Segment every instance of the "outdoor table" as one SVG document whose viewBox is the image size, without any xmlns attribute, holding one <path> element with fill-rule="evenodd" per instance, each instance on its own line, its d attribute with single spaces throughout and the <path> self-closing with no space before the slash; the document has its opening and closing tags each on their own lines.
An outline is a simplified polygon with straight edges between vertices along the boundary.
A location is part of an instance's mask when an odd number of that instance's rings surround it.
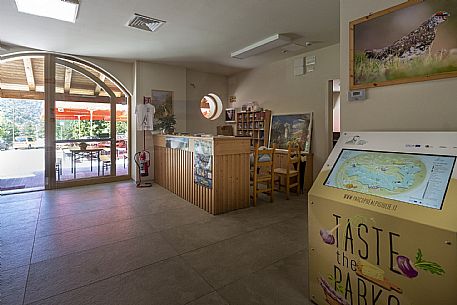
<svg viewBox="0 0 457 305">
<path fill-rule="evenodd" d="M 88 148 L 84 149 L 78 148 L 72 148 L 70 149 L 71 155 L 71 171 L 74 175 L 74 179 L 76 179 L 76 160 L 77 160 L 76 156 L 77 154 L 86 153 L 90 153 L 91 171 L 93 170 L 92 161 L 92 156 L 95 154 L 97 156 L 98 176 L 100 176 L 100 152 L 103 151 L 103 148 Z"/>
</svg>

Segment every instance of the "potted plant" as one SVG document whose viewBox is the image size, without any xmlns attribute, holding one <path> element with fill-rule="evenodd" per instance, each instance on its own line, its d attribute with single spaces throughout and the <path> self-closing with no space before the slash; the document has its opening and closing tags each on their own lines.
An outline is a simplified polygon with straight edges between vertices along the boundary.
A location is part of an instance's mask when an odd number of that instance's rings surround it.
<svg viewBox="0 0 457 305">
<path fill-rule="evenodd" d="M 158 119 L 158 122 L 157 127 L 165 134 L 170 134 L 174 133 L 175 129 L 176 121 L 175 116 L 172 114 L 171 114 Z"/>
</svg>

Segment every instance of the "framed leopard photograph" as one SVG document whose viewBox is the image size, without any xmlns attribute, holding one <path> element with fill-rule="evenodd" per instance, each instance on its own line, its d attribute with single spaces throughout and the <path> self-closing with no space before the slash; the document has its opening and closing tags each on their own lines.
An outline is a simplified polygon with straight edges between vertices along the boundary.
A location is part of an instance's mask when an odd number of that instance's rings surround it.
<svg viewBox="0 0 457 305">
<path fill-rule="evenodd" d="M 404 3 L 382 11 L 374 13 L 351 22 L 349 46 L 350 56 L 350 90 L 446 78 L 457 76 L 457 0 L 411 0 Z"/>
</svg>

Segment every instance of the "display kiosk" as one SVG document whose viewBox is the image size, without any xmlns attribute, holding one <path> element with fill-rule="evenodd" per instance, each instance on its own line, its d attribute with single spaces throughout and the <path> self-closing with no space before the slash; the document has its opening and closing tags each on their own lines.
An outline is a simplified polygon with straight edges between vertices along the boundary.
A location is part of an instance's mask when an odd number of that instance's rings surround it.
<svg viewBox="0 0 457 305">
<path fill-rule="evenodd" d="M 309 193 L 308 207 L 309 227 L 309 276 L 310 298 L 317 305 L 457 305 L 457 133 L 453 132 L 411 133 L 366 133 L 343 133 L 320 173 Z"/>
</svg>

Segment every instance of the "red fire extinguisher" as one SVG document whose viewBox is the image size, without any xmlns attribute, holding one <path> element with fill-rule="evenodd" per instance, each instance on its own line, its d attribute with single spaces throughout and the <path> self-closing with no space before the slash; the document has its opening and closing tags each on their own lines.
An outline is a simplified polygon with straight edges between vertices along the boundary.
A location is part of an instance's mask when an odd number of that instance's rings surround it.
<svg viewBox="0 0 457 305">
<path fill-rule="evenodd" d="M 144 151 L 137 152 L 134 157 L 135 162 L 138 168 L 139 174 L 139 180 L 137 183 L 137 187 L 148 187 L 152 186 L 152 184 L 148 182 L 144 182 L 144 184 L 141 180 L 141 177 L 145 177 L 149 175 L 150 161 L 150 155 L 149 151 L 143 150 Z"/>
<path fill-rule="evenodd" d="M 149 157 L 148 159 L 146 151 L 141 151 L 140 154 L 139 159 L 140 175 L 144 177 L 149 175 L 148 171 L 150 164 Z"/>
</svg>

